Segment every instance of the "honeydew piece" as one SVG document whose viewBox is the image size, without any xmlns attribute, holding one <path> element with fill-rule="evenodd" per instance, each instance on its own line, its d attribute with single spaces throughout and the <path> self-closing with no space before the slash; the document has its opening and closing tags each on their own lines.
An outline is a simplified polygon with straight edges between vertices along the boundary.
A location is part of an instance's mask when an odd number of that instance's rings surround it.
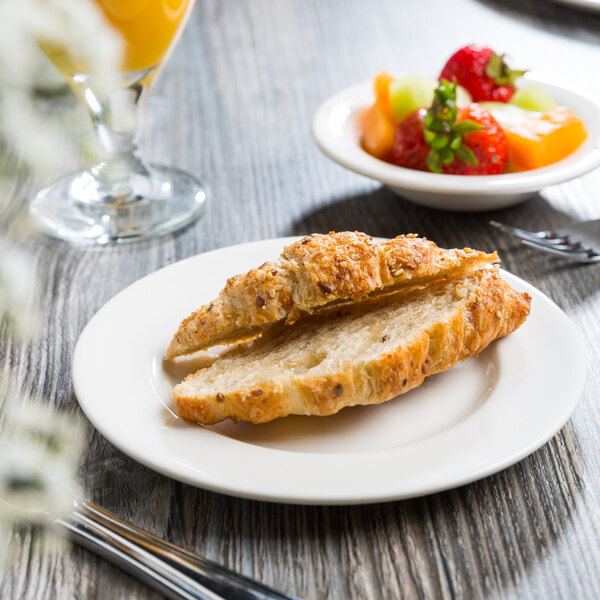
<svg viewBox="0 0 600 600">
<path fill-rule="evenodd" d="M 416 75 L 410 75 L 393 80 L 389 86 L 389 93 L 391 113 L 395 121 L 398 123 L 402 122 L 407 116 L 419 108 L 428 107 L 431 105 L 434 97 L 434 90 L 438 84 L 436 80 Z"/>
<path fill-rule="evenodd" d="M 456 102 L 459 107 L 467 106 L 473 102 L 472 97 L 470 93 L 469 93 L 467 89 L 457 84 L 456 91 Z"/>
<path fill-rule="evenodd" d="M 538 111 L 546 111 L 558 105 L 557 102 L 539 85 L 531 83 L 516 91 L 510 100 L 510 104 L 520 107 L 527 110 Z"/>
<path fill-rule="evenodd" d="M 545 112 L 540 116 L 512 126 L 506 127 L 505 131 L 509 141 L 509 160 L 515 170 L 528 170 L 543 167 L 554 163 L 564 158 L 576 150 L 587 137 L 587 132 L 583 123 L 579 117 L 568 108 L 561 106 L 556 106 Z"/>
<path fill-rule="evenodd" d="M 527 110 L 513 104 L 501 102 L 486 101 L 478 103 L 489 111 L 492 115 L 500 124 L 503 128 L 525 122 L 530 119 L 535 118 L 539 118 L 543 112 Z"/>
<path fill-rule="evenodd" d="M 416 110 L 424 107 L 429 108 L 433 102 L 434 96 L 434 91 L 438 85 L 437 80 L 413 74 L 407 76 L 395 79 L 389 83 L 389 103 L 392 118 L 398 123 L 402 122 L 407 116 Z M 471 103 L 472 99 L 468 91 L 461 86 L 457 86 L 456 97 L 457 106 L 465 106 Z"/>
</svg>

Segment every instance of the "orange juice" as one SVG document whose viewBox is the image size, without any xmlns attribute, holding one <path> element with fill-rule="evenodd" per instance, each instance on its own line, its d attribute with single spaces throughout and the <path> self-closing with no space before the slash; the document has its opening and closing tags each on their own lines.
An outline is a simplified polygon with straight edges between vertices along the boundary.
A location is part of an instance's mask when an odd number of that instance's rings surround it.
<svg viewBox="0 0 600 600">
<path fill-rule="evenodd" d="M 101 8 L 113 27 L 123 38 L 125 45 L 125 53 L 122 70 L 128 72 L 151 68 L 159 65 L 162 61 L 194 4 L 194 0 L 93 0 Z"/>
<path fill-rule="evenodd" d="M 107 24 L 111 26 L 123 42 L 123 54 L 120 70 L 125 73 L 151 69 L 160 65 L 168 51 L 181 31 L 193 7 L 195 0 L 89 0 L 101 9 L 107 20 Z M 67 75 L 79 73 L 90 74 L 78 58 L 50 45 L 43 40 L 39 40 L 39 44 L 60 71 Z"/>
</svg>

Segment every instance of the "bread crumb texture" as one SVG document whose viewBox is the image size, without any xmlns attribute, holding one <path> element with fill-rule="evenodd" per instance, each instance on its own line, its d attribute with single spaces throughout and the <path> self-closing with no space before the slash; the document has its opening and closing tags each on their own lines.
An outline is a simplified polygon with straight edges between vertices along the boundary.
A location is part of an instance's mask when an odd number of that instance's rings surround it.
<svg viewBox="0 0 600 600">
<path fill-rule="evenodd" d="M 430 241 L 406 235 L 375 246 L 363 233 L 313 235 L 284 249 L 281 260 L 245 274 L 231 278 L 213 308 L 223 319 L 234 310 L 239 324 L 257 323 L 264 308 L 276 317 L 276 325 L 264 330 L 262 335 L 228 353 L 211 366 L 187 377 L 172 393 L 179 417 L 207 425 L 228 419 L 262 423 L 290 414 L 311 415 L 331 415 L 348 406 L 381 403 L 420 385 L 426 376 L 448 369 L 456 363 L 481 352 L 492 341 L 515 330 L 523 323 L 530 311 L 530 296 L 515 291 L 500 278 L 497 265 L 469 270 L 498 258 L 471 250 L 441 250 Z M 392 292 L 363 301 L 331 306 L 315 312 L 314 308 L 327 297 L 360 297 L 386 285 Z M 306 314 L 291 327 L 287 322 L 293 313 L 283 310 L 287 300 Z M 284 287 L 275 291 L 277 300 L 271 308 L 264 283 L 268 280 Z M 265 301 L 265 308 L 249 301 L 258 292 Z M 331 292 L 319 288 L 319 281 L 331 287 Z M 334 252 L 335 244 L 343 249 Z M 300 267 L 302 260 L 310 265 Z M 438 274 L 432 283 L 435 268 Z"/>
<path fill-rule="evenodd" d="M 312 234 L 284 248 L 280 257 L 246 273 L 231 277 L 217 298 L 195 312 L 183 321 L 167 349 L 166 356 L 168 360 L 219 344 L 251 339 L 272 326 L 283 322 L 292 325 L 301 317 L 315 313 L 333 304 L 346 301 L 356 301 L 383 293 L 393 292 L 415 285 L 424 285 L 436 279 L 457 276 L 461 273 L 498 260 L 496 253 L 488 254 L 467 248 L 446 250 L 438 247 L 432 242 L 415 234 L 402 235 L 382 243 L 374 243 L 372 237 L 360 232 L 332 232 L 328 234 Z"/>
</svg>

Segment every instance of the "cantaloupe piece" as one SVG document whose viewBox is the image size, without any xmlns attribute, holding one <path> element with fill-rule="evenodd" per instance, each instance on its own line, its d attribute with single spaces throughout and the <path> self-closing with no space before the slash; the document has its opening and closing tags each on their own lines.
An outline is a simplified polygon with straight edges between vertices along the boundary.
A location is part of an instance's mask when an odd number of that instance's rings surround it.
<svg viewBox="0 0 600 600">
<path fill-rule="evenodd" d="M 373 84 L 376 102 L 389 119 L 393 119 L 390 103 L 390 85 L 396 78 L 384 70 L 375 76 Z"/>
<path fill-rule="evenodd" d="M 361 142 L 364 149 L 370 154 L 381 159 L 386 159 L 392 151 L 396 128 L 395 124 L 380 107 L 377 102 L 363 112 L 360 118 L 359 125 L 362 133 Z"/>
<path fill-rule="evenodd" d="M 585 126 L 579 117 L 569 109 L 563 106 L 556 106 L 543 113 L 539 117 L 530 119 L 523 122 L 505 126 L 505 130 L 509 141 L 509 161 L 512 165 L 514 170 L 528 170 L 543 167 L 554 163 L 564 158 L 576 150 L 587 137 Z"/>
</svg>

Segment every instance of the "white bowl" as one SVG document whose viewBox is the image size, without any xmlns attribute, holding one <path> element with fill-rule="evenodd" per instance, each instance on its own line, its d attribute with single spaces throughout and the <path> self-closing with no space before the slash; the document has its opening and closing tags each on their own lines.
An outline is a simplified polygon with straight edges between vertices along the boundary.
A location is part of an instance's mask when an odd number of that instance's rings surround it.
<svg viewBox="0 0 600 600">
<path fill-rule="evenodd" d="M 360 135 L 357 125 L 357 116 L 374 101 L 371 81 L 352 86 L 328 99 L 317 111 L 313 119 L 312 132 L 317 145 L 326 155 L 346 168 L 379 181 L 391 188 L 397 194 L 418 204 L 437 209 L 459 211 L 482 211 L 503 208 L 519 203 L 546 187 L 573 179 L 600 166 L 600 105 L 583 95 L 551 83 L 545 78 L 528 74 L 524 79 L 528 82 L 534 82 L 544 87 L 558 103 L 569 107 L 583 120 L 588 132 L 588 138 L 573 154 L 550 166 L 523 172 L 483 176 L 466 176 L 439 174 L 414 170 L 396 166 L 371 156 L 360 147 L 359 140 Z"/>
</svg>

